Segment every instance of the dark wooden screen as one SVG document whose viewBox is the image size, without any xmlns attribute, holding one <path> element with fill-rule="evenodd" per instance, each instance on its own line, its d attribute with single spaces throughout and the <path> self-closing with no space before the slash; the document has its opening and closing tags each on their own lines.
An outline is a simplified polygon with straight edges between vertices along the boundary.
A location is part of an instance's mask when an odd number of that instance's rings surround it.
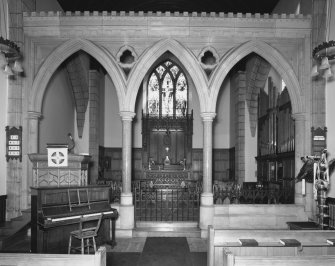
<svg viewBox="0 0 335 266">
<path fill-rule="evenodd" d="M 142 143 L 143 147 L 142 152 L 142 161 L 144 165 L 144 168 L 147 168 L 150 157 L 156 164 L 163 164 L 164 159 L 167 154 L 166 147 L 170 148 L 169 149 L 168 153 L 171 164 L 179 164 L 182 160 L 186 159 L 186 165 L 191 166 L 192 156 L 192 145 L 193 123 L 193 113 L 183 116 L 164 116 L 166 117 L 153 116 L 142 114 Z"/>
<path fill-rule="evenodd" d="M 292 110 L 291 103 L 287 88 L 281 91 L 273 85 L 271 78 L 269 78 L 268 87 L 268 92 L 262 90 L 259 97 L 258 139 L 257 173 L 258 181 L 266 182 L 277 183 L 283 186 L 291 186 L 292 181 L 294 178 L 294 166 L 295 134 L 294 121 L 292 117 Z"/>
</svg>

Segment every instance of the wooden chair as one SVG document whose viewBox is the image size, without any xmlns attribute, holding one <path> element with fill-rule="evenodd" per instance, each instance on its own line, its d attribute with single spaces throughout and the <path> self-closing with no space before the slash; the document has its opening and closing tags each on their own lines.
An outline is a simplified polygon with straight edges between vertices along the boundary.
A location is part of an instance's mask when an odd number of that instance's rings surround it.
<svg viewBox="0 0 335 266">
<path fill-rule="evenodd" d="M 89 209 L 91 208 L 90 204 L 90 200 L 89 195 L 87 187 L 86 189 L 69 189 L 67 190 L 68 194 L 68 199 L 70 211 L 72 211 L 73 208 L 78 207 L 86 207 Z"/>
<path fill-rule="evenodd" d="M 88 255 L 90 252 L 90 248 L 92 247 L 94 248 L 94 252 L 96 252 L 96 239 L 101 223 L 103 214 L 101 214 L 99 215 L 86 216 L 86 217 L 82 216 L 80 217 L 79 230 L 77 230 L 70 232 L 68 251 L 69 255 L 71 252 L 71 250 L 80 250 L 83 255 L 86 247 Z M 80 240 L 81 244 L 80 247 L 72 247 L 72 236 L 76 239 Z M 92 243 L 89 242 L 92 241 Z"/>
</svg>

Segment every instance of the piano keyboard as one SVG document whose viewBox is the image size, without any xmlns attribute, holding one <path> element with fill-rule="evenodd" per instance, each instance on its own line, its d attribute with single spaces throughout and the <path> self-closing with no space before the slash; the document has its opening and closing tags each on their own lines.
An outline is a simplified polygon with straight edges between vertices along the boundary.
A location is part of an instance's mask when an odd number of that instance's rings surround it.
<svg viewBox="0 0 335 266">
<path fill-rule="evenodd" d="M 94 213 L 82 215 L 72 216 L 56 218 L 47 218 L 47 221 L 50 222 L 56 222 L 69 220 L 76 219 L 80 219 L 81 216 L 86 217 L 96 216 L 101 214 L 105 215 L 112 214 L 115 212 L 113 211 L 105 211 L 107 212 Z"/>
</svg>

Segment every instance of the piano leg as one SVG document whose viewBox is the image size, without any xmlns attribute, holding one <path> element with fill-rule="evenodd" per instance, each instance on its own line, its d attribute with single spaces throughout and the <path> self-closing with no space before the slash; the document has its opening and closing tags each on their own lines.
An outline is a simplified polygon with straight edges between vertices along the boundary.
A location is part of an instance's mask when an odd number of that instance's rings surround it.
<svg viewBox="0 0 335 266">
<path fill-rule="evenodd" d="M 43 229 L 43 240 L 42 249 L 42 253 L 47 253 L 48 249 L 48 233 L 47 229 L 45 232 Z"/>
<path fill-rule="evenodd" d="M 116 244 L 115 235 L 115 220 L 116 220 L 115 218 L 111 218 L 112 226 L 112 239 L 106 242 L 109 245 L 113 248 L 115 247 L 117 243 Z"/>
</svg>

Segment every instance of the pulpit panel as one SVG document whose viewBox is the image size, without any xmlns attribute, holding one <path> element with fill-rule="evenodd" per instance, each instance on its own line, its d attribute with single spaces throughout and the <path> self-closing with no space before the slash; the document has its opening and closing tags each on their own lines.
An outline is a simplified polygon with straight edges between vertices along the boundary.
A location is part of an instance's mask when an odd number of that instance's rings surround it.
<svg viewBox="0 0 335 266">
<path fill-rule="evenodd" d="M 48 186 L 80 186 L 89 184 L 88 177 L 88 171 L 89 163 L 91 156 L 87 155 L 82 155 L 68 154 L 68 165 L 65 167 L 49 167 L 47 154 L 29 154 L 29 158 L 33 164 L 32 171 L 33 169 L 33 186 L 37 187 Z"/>
</svg>

